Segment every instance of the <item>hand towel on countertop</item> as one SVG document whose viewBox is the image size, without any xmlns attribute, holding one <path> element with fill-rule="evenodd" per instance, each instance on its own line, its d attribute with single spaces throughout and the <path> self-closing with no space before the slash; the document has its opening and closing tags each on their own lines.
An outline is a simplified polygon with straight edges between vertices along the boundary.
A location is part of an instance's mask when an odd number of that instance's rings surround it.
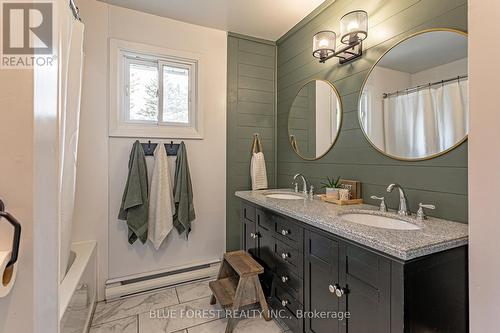
<svg viewBox="0 0 500 333">
<path fill-rule="evenodd" d="M 188 236 L 191 229 L 191 222 L 196 218 L 193 200 L 193 192 L 189 168 L 186 148 L 184 142 L 181 142 L 177 155 L 175 175 L 174 195 L 175 209 L 175 213 L 173 221 L 174 226 L 180 234 L 186 232 L 186 237 Z"/>
<path fill-rule="evenodd" d="M 128 240 L 131 245 L 139 238 L 143 244 L 147 241 L 148 227 L 148 181 L 147 170 L 144 151 L 139 141 L 135 141 L 129 159 L 129 169 L 128 176 L 122 199 L 120 210 L 118 217 L 121 220 L 126 220 L 128 227 Z"/>
<path fill-rule="evenodd" d="M 252 146 L 252 154 L 250 166 L 250 172 L 252 184 L 252 190 L 268 189 L 268 184 L 266 166 L 262 145 L 258 136 L 259 135 L 255 135 Z"/>
<path fill-rule="evenodd" d="M 154 154 L 155 158 L 151 182 L 151 189 L 149 201 L 148 234 L 148 238 L 153 244 L 157 251 L 162 243 L 173 227 L 174 204 L 173 197 L 172 187 L 168 162 L 166 151 L 163 143 L 159 143 L 156 148 Z"/>
</svg>

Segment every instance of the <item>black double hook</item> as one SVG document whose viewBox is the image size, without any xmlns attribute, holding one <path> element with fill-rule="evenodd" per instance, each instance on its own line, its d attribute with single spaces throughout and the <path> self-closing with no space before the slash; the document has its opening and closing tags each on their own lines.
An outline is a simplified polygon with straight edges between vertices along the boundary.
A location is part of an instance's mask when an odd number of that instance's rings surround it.
<svg viewBox="0 0 500 333">
<path fill-rule="evenodd" d="M 181 144 L 176 144 L 172 141 L 169 142 L 171 143 L 165 143 L 164 146 L 168 157 L 169 156 L 176 156 L 178 152 L 180 145 Z M 143 151 L 144 149 L 145 156 L 154 156 L 154 152 L 158 144 L 156 143 L 152 143 L 149 139 L 147 143 L 142 143 Z"/>
<path fill-rule="evenodd" d="M 14 232 L 12 250 L 11 257 L 6 267 L 9 267 L 13 265 L 17 262 L 19 251 L 20 244 L 21 228 L 21 224 L 9 213 L 5 212 L 5 206 L 2 200 L 0 200 L 0 219 L 5 218 L 14 228 Z"/>
</svg>

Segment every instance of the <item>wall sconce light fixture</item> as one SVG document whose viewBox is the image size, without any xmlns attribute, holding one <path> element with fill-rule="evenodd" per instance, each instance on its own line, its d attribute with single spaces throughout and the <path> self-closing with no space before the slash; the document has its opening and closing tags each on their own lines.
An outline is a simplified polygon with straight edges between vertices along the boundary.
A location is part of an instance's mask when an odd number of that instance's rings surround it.
<svg viewBox="0 0 500 333">
<path fill-rule="evenodd" d="M 362 55 L 362 41 L 368 37 L 368 15 L 366 11 L 361 10 L 357 10 L 348 13 L 343 16 L 340 21 L 340 31 L 341 35 L 340 39 L 341 43 L 347 45 L 339 50 L 335 52 L 336 40 L 336 33 L 332 31 L 320 31 L 315 34 L 313 38 L 313 57 L 320 59 L 320 63 L 324 63 L 328 60 L 334 57 L 338 57 L 341 64 L 354 60 Z"/>
</svg>

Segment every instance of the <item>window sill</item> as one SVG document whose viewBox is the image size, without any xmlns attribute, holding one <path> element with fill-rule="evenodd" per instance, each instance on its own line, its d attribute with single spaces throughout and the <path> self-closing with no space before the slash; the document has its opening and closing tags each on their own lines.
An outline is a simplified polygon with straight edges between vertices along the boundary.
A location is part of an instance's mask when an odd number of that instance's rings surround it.
<svg viewBox="0 0 500 333">
<path fill-rule="evenodd" d="M 173 139 L 190 139 L 199 140 L 203 139 L 203 132 L 192 127 L 181 127 L 149 125 L 123 125 L 115 128 L 110 128 L 109 137 L 143 138 Z"/>
</svg>

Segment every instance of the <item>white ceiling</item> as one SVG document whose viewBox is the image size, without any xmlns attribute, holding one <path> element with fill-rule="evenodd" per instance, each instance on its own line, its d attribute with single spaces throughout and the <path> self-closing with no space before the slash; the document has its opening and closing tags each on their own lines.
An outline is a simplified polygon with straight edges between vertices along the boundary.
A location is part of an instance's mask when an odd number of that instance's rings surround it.
<svg viewBox="0 0 500 333">
<path fill-rule="evenodd" d="M 206 0 L 100 0 L 113 5 L 120 6 L 199 25 L 261 38 L 274 41 L 278 39 L 325 0 Z"/>
</svg>

